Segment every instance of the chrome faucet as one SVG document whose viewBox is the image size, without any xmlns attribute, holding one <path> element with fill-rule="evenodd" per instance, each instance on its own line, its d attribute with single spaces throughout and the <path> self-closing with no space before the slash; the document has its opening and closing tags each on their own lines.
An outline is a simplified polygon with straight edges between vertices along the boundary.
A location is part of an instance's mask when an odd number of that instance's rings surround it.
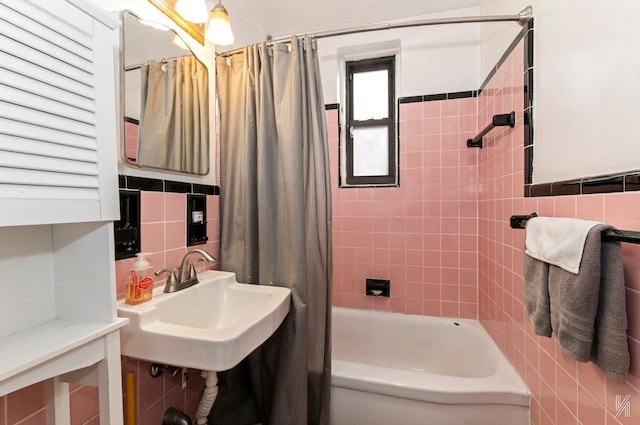
<svg viewBox="0 0 640 425">
<path fill-rule="evenodd" d="M 164 290 L 165 293 L 172 293 L 186 288 L 198 283 L 197 275 L 195 265 L 203 259 L 199 259 L 190 264 L 188 259 L 194 254 L 199 254 L 205 258 L 208 262 L 213 262 L 217 260 L 203 249 L 194 249 L 187 252 L 182 259 L 180 266 L 169 269 L 162 269 L 155 272 L 155 275 L 158 276 L 164 273 L 169 273 Z"/>
</svg>

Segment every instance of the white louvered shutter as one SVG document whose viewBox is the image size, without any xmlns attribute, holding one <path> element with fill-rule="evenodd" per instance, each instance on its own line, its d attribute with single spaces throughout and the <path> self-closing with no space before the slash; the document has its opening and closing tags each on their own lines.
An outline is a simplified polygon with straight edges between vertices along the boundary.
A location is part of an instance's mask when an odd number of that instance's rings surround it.
<svg viewBox="0 0 640 425">
<path fill-rule="evenodd" d="M 0 0 L 0 226 L 14 225 L 108 220 L 116 218 L 117 168 L 114 154 L 117 148 L 115 112 L 115 96 L 112 30 L 66 1 L 52 0 L 33 2 L 22 0 Z"/>
</svg>

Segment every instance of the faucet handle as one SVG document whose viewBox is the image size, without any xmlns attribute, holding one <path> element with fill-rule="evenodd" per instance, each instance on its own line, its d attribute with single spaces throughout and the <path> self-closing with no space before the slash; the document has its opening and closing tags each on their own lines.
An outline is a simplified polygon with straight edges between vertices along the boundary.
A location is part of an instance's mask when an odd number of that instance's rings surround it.
<svg viewBox="0 0 640 425">
<path fill-rule="evenodd" d="M 167 268 L 159 270 L 154 273 L 157 277 L 164 273 L 169 273 L 169 275 L 167 278 L 167 284 L 171 285 L 175 285 L 177 282 L 177 278 L 176 273 L 177 267 L 176 267 L 169 269 Z"/>
<path fill-rule="evenodd" d="M 202 262 L 204 263 L 204 259 L 201 258 L 196 260 L 190 265 L 189 278 L 190 279 L 197 278 L 197 273 L 195 267 L 197 263 Z"/>
</svg>

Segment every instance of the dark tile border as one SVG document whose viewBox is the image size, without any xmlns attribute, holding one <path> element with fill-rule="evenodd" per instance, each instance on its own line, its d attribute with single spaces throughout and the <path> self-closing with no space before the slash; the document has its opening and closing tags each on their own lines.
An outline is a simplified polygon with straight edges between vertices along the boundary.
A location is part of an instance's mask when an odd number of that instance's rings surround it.
<svg viewBox="0 0 640 425">
<path fill-rule="evenodd" d="M 325 110 L 335 110 L 339 109 L 339 103 L 336 103 L 332 104 L 325 104 Z"/>
<path fill-rule="evenodd" d="M 625 192 L 630 191 L 636 191 L 640 190 L 640 171 L 639 173 L 627 175 L 625 177 Z"/>
<path fill-rule="evenodd" d="M 447 100 L 447 96 L 446 92 L 441 94 L 437 94 L 423 95 L 422 97 L 422 101 L 426 102 L 430 101 L 434 101 Z"/>
<path fill-rule="evenodd" d="M 125 186 L 122 188 L 129 189 L 134 189 L 146 191 L 164 191 L 164 184 L 163 180 L 155 179 L 133 176 L 125 176 Z"/>
<path fill-rule="evenodd" d="M 401 104 L 414 103 L 418 103 L 423 101 L 423 96 L 411 96 L 409 97 L 403 97 L 398 99 L 398 103 Z"/>
<path fill-rule="evenodd" d="M 456 99 L 473 97 L 477 97 L 478 92 L 476 91 L 465 91 L 461 92 L 457 92 L 449 93 L 447 95 L 447 99 Z"/>
<path fill-rule="evenodd" d="M 581 181 L 564 181 L 562 182 L 557 182 L 551 185 L 551 195 L 569 195 L 581 192 Z"/>
<path fill-rule="evenodd" d="M 164 192 L 183 193 L 192 193 L 192 187 L 190 183 L 181 182 L 165 180 L 164 183 Z"/>
<path fill-rule="evenodd" d="M 524 152 L 524 181 L 525 187 L 531 186 L 532 182 L 533 158 L 533 145 L 525 145 Z M 525 140 L 527 132 L 525 129 Z"/>
<path fill-rule="evenodd" d="M 533 107 L 534 92 L 533 88 L 534 82 L 534 58 L 533 54 L 534 50 L 534 20 L 530 19 L 526 24 L 520 34 L 524 37 L 523 65 L 524 71 L 523 77 L 524 97 L 523 106 L 524 140 L 524 147 L 525 151 L 524 160 L 524 197 L 541 196 L 545 195 L 535 195 L 537 189 L 532 189 L 533 179 L 534 134 Z M 559 191 L 569 191 L 574 190 L 574 184 L 564 185 L 562 189 L 556 189 Z"/>
<path fill-rule="evenodd" d="M 525 70 L 524 79 L 524 110 L 528 110 L 528 109 L 533 107 L 534 88 L 533 68 L 529 68 Z"/>
<path fill-rule="evenodd" d="M 621 192 L 628 192 L 640 190 L 640 171 L 635 171 L 627 173 L 610 175 L 595 176 L 571 180 L 532 185 L 529 188 L 529 196 L 534 197 L 552 196 L 573 195 L 599 194 Z"/>
<path fill-rule="evenodd" d="M 473 90 L 471 91 L 466 91 L 446 93 L 434 94 L 418 96 L 411 96 L 398 98 L 398 104 L 402 104 L 422 102 L 447 100 L 473 97 L 477 97 L 478 92 Z"/>
<path fill-rule="evenodd" d="M 526 187 L 525 196 L 534 197 L 547 196 L 551 196 L 552 192 L 552 185 L 551 184 L 547 185 L 540 185 L 528 186 Z"/>
<path fill-rule="evenodd" d="M 220 188 L 216 185 L 208 185 L 167 180 L 149 178 L 133 176 L 119 175 L 119 188 L 124 189 L 147 191 L 200 194 L 220 196 Z"/>
<path fill-rule="evenodd" d="M 214 185 L 206 185 L 193 183 L 192 186 L 192 193 L 196 194 L 213 195 L 219 195 L 219 187 Z"/>
<path fill-rule="evenodd" d="M 610 177 L 602 177 L 590 179 L 582 179 L 581 184 L 582 194 L 606 193 L 617 192 L 623 192 L 624 188 L 625 176 L 612 176 Z"/>
</svg>

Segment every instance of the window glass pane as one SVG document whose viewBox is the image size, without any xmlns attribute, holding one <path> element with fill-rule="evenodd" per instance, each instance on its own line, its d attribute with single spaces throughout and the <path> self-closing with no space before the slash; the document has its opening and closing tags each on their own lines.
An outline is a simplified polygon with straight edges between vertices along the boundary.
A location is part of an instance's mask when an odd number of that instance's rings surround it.
<svg viewBox="0 0 640 425">
<path fill-rule="evenodd" d="M 388 70 L 379 70 L 375 71 L 353 73 L 353 119 L 358 120 L 381 119 L 388 118 L 389 114 L 388 107 L 389 102 L 388 93 Z"/>
<path fill-rule="evenodd" d="M 389 174 L 388 159 L 389 152 L 388 141 L 388 126 L 376 126 L 374 127 L 357 128 L 352 130 L 353 142 L 353 172 L 354 176 L 383 176 Z"/>
</svg>

